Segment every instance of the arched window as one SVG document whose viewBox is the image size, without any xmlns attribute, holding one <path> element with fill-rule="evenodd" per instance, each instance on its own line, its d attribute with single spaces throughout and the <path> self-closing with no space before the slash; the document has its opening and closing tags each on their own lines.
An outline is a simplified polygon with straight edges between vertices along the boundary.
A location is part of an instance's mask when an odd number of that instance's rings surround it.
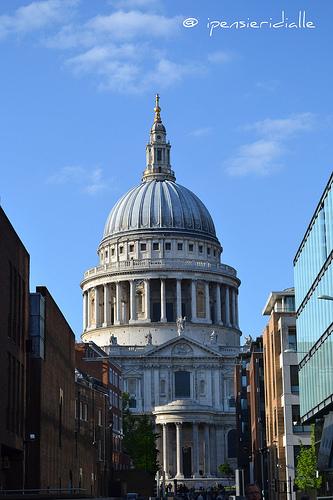
<svg viewBox="0 0 333 500">
<path fill-rule="evenodd" d="M 176 372 L 175 373 L 175 397 L 178 398 L 186 398 L 191 396 L 190 377 L 190 372 L 184 371 L 178 371 Z"/>
<path fill-rule="evenodd" d="M 228 458 L 235 458 L 237 457 L 238 439 L 237 429 L 233 429 L 229 431 L 227 439 L 228 445 Z"/>
</svg>

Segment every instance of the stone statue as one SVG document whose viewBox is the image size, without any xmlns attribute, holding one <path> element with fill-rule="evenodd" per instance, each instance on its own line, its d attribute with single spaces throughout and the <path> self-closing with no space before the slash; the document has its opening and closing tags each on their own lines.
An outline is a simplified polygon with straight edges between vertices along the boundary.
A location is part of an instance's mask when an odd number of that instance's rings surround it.
<svg viewBox="0 0 333 500">
<path fill-rule="evenodd" d="M 251 335 L 243 337 L 245 338 L 245 342 L 244 347 L 249 348 L 250 348 L 253 341 L 253 339 Z"/>
<path fill-rule="evenodd" d="M 185 328 L 186 324 L 186 316 L 182 317 L 181 316 L 177 318 L 176 322 L 178 335 L 180 336 L 183 332 Z"/>
<path fill-rule="evenodd" d="M 146 336 L 145 334 L 145 337 L 147 345 L 152 345 L 152 335 L 150 331 L 149 332 Z"/>
<path fill-rule="evenodd" d="M 112 334 L 110 338 L 110 344 L 114 346 L 119 344 L 117 342 L 117 338 L 112 332 Z"/>
<path fill-rule="evenodd" d="M 216 344 L 217 342 L 217 337 L 218 337 L 216 332 L 213 330 L 210 335 L 210 343 L 212 344 Z"/>
</svg>

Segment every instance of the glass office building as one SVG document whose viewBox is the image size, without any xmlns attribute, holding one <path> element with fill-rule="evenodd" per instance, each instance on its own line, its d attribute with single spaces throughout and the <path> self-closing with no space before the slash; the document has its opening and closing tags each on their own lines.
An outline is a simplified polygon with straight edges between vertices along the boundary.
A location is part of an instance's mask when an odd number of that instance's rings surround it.
<svg viewBox="0 0 333 500">
<path fill-rule="evenodd" d="M 297 348 L 299 356 L 300 411 L 303 422 L 310 422 L 326 415 L 333 409 L 333 347 L 332 343 L 333 319 L 333 301 L 329 299 L 333 294 L 333 182 L 333 174 L 332 174 L 307 229 L 294 260 L 295 298 L 297 316 Z M 323 296 L 327 296 L 326 300 L 318 298 Z"/>
</svg>

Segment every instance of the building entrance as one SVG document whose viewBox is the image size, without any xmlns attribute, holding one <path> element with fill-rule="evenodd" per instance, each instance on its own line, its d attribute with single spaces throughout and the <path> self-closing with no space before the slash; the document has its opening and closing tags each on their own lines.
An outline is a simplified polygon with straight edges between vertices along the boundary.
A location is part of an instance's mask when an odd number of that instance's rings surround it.
<svg viewBox="0 0 333 500">
<path fill-rule="evenodd" d="M 192 464 L 191 451 L 191 447 L 184 447 L 183 450 L 183 473 L 185 478 L 190 478 L 192 475 Z"/>
</svg>

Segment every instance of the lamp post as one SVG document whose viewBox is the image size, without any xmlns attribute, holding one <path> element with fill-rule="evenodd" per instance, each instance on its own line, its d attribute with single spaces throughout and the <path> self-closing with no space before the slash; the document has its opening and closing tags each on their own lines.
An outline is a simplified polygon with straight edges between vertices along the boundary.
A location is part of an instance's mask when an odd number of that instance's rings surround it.
<svg viewBox="0 0 333 500">
<path fill-rule="evenodd" d="M 333 296 L 327 295 L 321 295 L 317 297 L 317 299 L 322 300 L 328 300 L 333 301 Z"/>
</svg>

